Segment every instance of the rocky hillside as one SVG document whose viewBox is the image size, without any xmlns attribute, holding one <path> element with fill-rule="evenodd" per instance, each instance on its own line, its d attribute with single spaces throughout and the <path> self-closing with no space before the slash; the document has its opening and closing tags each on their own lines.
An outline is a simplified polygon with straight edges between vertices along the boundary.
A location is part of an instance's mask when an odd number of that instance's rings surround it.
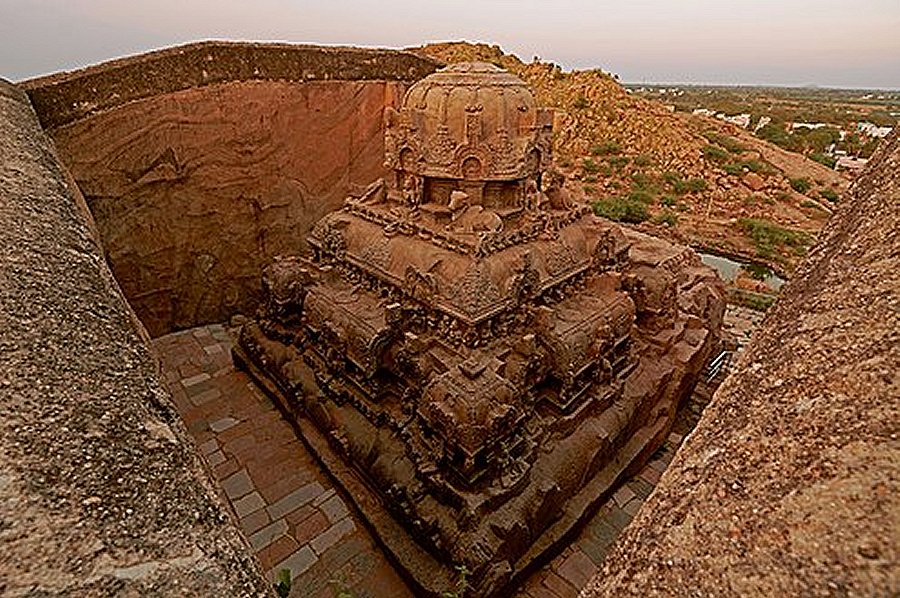
<svg viewBox="0 0 900 598">
<path fill-rule="evenodd" d="M 773 307 L 654 490 L 608 556 L 603 569 L 582 594 L 583 598 L 681 596 L 897 596 L 900 591 L 900 538 L 897 533 L 900 510 L 900 447 L 897 436 L 900 354 L 900 267 L 900 133 L 884 141 L 824 231 L 822 237 Z"/>
<path fill-rule="evenodd" d="M 716 120 L 670 111 L 660 103 L 631 96 L 611 76 L 598 70 L 564 72 L 558 65 L 537 61 L 526 63 L 494 46 L 458 42 L 433 44 L 412 50 L 445 62 L 490 61 L 518 75 L 535 89 L 540 103 L 558 109 L 555 124 L 557 162 L 570 179 L 570 190 L 594 204 L 599 213 L 699 247 L 767 262 L 783 274 L 791 271 L 812 241 L 849 183 L 841 175 L 798 155 L 786 152 L 732 125 Z"/>
</svg>

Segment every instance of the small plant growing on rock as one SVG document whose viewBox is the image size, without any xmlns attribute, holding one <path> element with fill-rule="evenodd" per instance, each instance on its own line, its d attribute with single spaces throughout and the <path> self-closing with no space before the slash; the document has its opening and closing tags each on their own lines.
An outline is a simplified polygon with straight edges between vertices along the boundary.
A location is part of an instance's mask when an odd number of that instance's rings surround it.
<svg viewBox="0 0 900 598">
<path fill-rule="evenodd" d="M 591 154 L 595 156 L 617 155 L 621 152 L 621 148 L 620 144 L 614 141 L 604 141 L 591 147 Z"/>
<path fill-rule="evenodd" d="M 276 594 L 281 598 L 287 598 L 290 593 L 292 583 L 291 578 L 291 571 L 288 569 L 280 569 L 277 574 L 277 578 L 274 587 Z"/>
<path fill-rule="evenodd" d="M 460 565 L 455 568 L 458 574 L 457 582 L 453 590 L 442 592 L 442 598 L 463 598 L 465 591 L 469 586 L 467 579 L 471 572 L 467 568 L 465 565 Z"/>
<path fill-rule="evenodd" d="M 810 182 L 807 178 L 791 178 L 789 181 L 791 187 L 796 191 L 800 193 L 805 193 L 810 190 L 811 186 L 812 186 Z"/>
</svg>

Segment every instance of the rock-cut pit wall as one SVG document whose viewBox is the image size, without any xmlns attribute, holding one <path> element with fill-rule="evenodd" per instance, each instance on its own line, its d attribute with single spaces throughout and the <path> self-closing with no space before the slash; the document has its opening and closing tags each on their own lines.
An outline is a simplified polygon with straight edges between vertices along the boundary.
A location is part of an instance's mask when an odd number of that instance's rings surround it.
<svg viewBox="0 0 900 598">
<path fill-rule="evenodd" d="M 900 146 L 900 133 L 895 132 L 878 150 L 827 226 L 818 244 L 783 291 L 728 379 L 723 383 L 656 488 L 608 556 L 603 569 L 584 591 L 581 597 L 758 596 L 900 596 L 900 413 Z"/>
<path fill-rule="evenodd" d="M 260 271 L 276 254 L 304 252 L 306 234 L 318 219 L 341 206 L 346 195 L 383 175 L 383 108 L 398 105 L 408 84 L 432 72 L 438 64 L 422 57 L 397 51 L 268 44 L 207 42 L 155 52 L 23 83 L 41 120 L 81 190 L 96 221 L 108 261 L 132 307 L 153 336 L 251 311 L 258 302 Z"/>
<path fill-rule="evenodd" d="M 108 269 L 86 206 L 39 124 L 25 93 L 0 79 L 0 596 L 268 596 L 270 591 L 247 544 L 232 519 L 161 381 L 146 335 Z"/>
</svg>

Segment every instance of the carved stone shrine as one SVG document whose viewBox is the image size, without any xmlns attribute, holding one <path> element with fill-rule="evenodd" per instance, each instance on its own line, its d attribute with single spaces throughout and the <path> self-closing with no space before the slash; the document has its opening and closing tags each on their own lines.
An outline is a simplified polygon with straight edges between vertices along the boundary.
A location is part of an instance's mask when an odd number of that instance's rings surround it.
<svg viewBox="0 0 900 598">
<path fill-rule="evenodd" d="M 560 549 L 625 475 L 641 466 L 664 441 L 680 401 L 690 393 L 718 340 L 724 308 L 724 287 L 691 250 L 607 222 L 568 198 L 551 163 L 552 113 L 538 107 L 529 88 L 518 78 L 488 63 L 453 64 L 411 86 L 398 109 L 385 114 L 387 180 L 380 180 L 317 223 L 308 240 L 313 256 L 279 258 L 263 274 L 264 302 L 257 317 L 244 325 L 233 356 L 277 401 L 315 455 L 346 492 L 385 549 L 420 594 L 436 596 L 455 587 L 458 565 L 471 572 L 466 597 L 505 594 L 526 574 Z"/>
</svg>

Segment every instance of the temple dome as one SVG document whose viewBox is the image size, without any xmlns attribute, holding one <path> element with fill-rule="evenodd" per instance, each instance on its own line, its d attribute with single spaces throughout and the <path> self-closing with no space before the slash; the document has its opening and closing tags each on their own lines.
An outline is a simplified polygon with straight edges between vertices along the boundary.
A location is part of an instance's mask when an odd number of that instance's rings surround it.
<svg viewBox="0 0 900 598">
<path fill-rule="evenodd" d="M 413 85 L 406 93 L 399 112 L 389 111 L 387 122 L 387 161 L 390 168 L 426 177 L 478 180 L 510 180 L 523 179 L 546 167 L 550 160 L 550 129 L 553 117 L 547 110 L 540 109 L 530 88 L 518 77 L 492 64 L 476 62 L 454 64 L 432 74 Z"/>
</svg>

